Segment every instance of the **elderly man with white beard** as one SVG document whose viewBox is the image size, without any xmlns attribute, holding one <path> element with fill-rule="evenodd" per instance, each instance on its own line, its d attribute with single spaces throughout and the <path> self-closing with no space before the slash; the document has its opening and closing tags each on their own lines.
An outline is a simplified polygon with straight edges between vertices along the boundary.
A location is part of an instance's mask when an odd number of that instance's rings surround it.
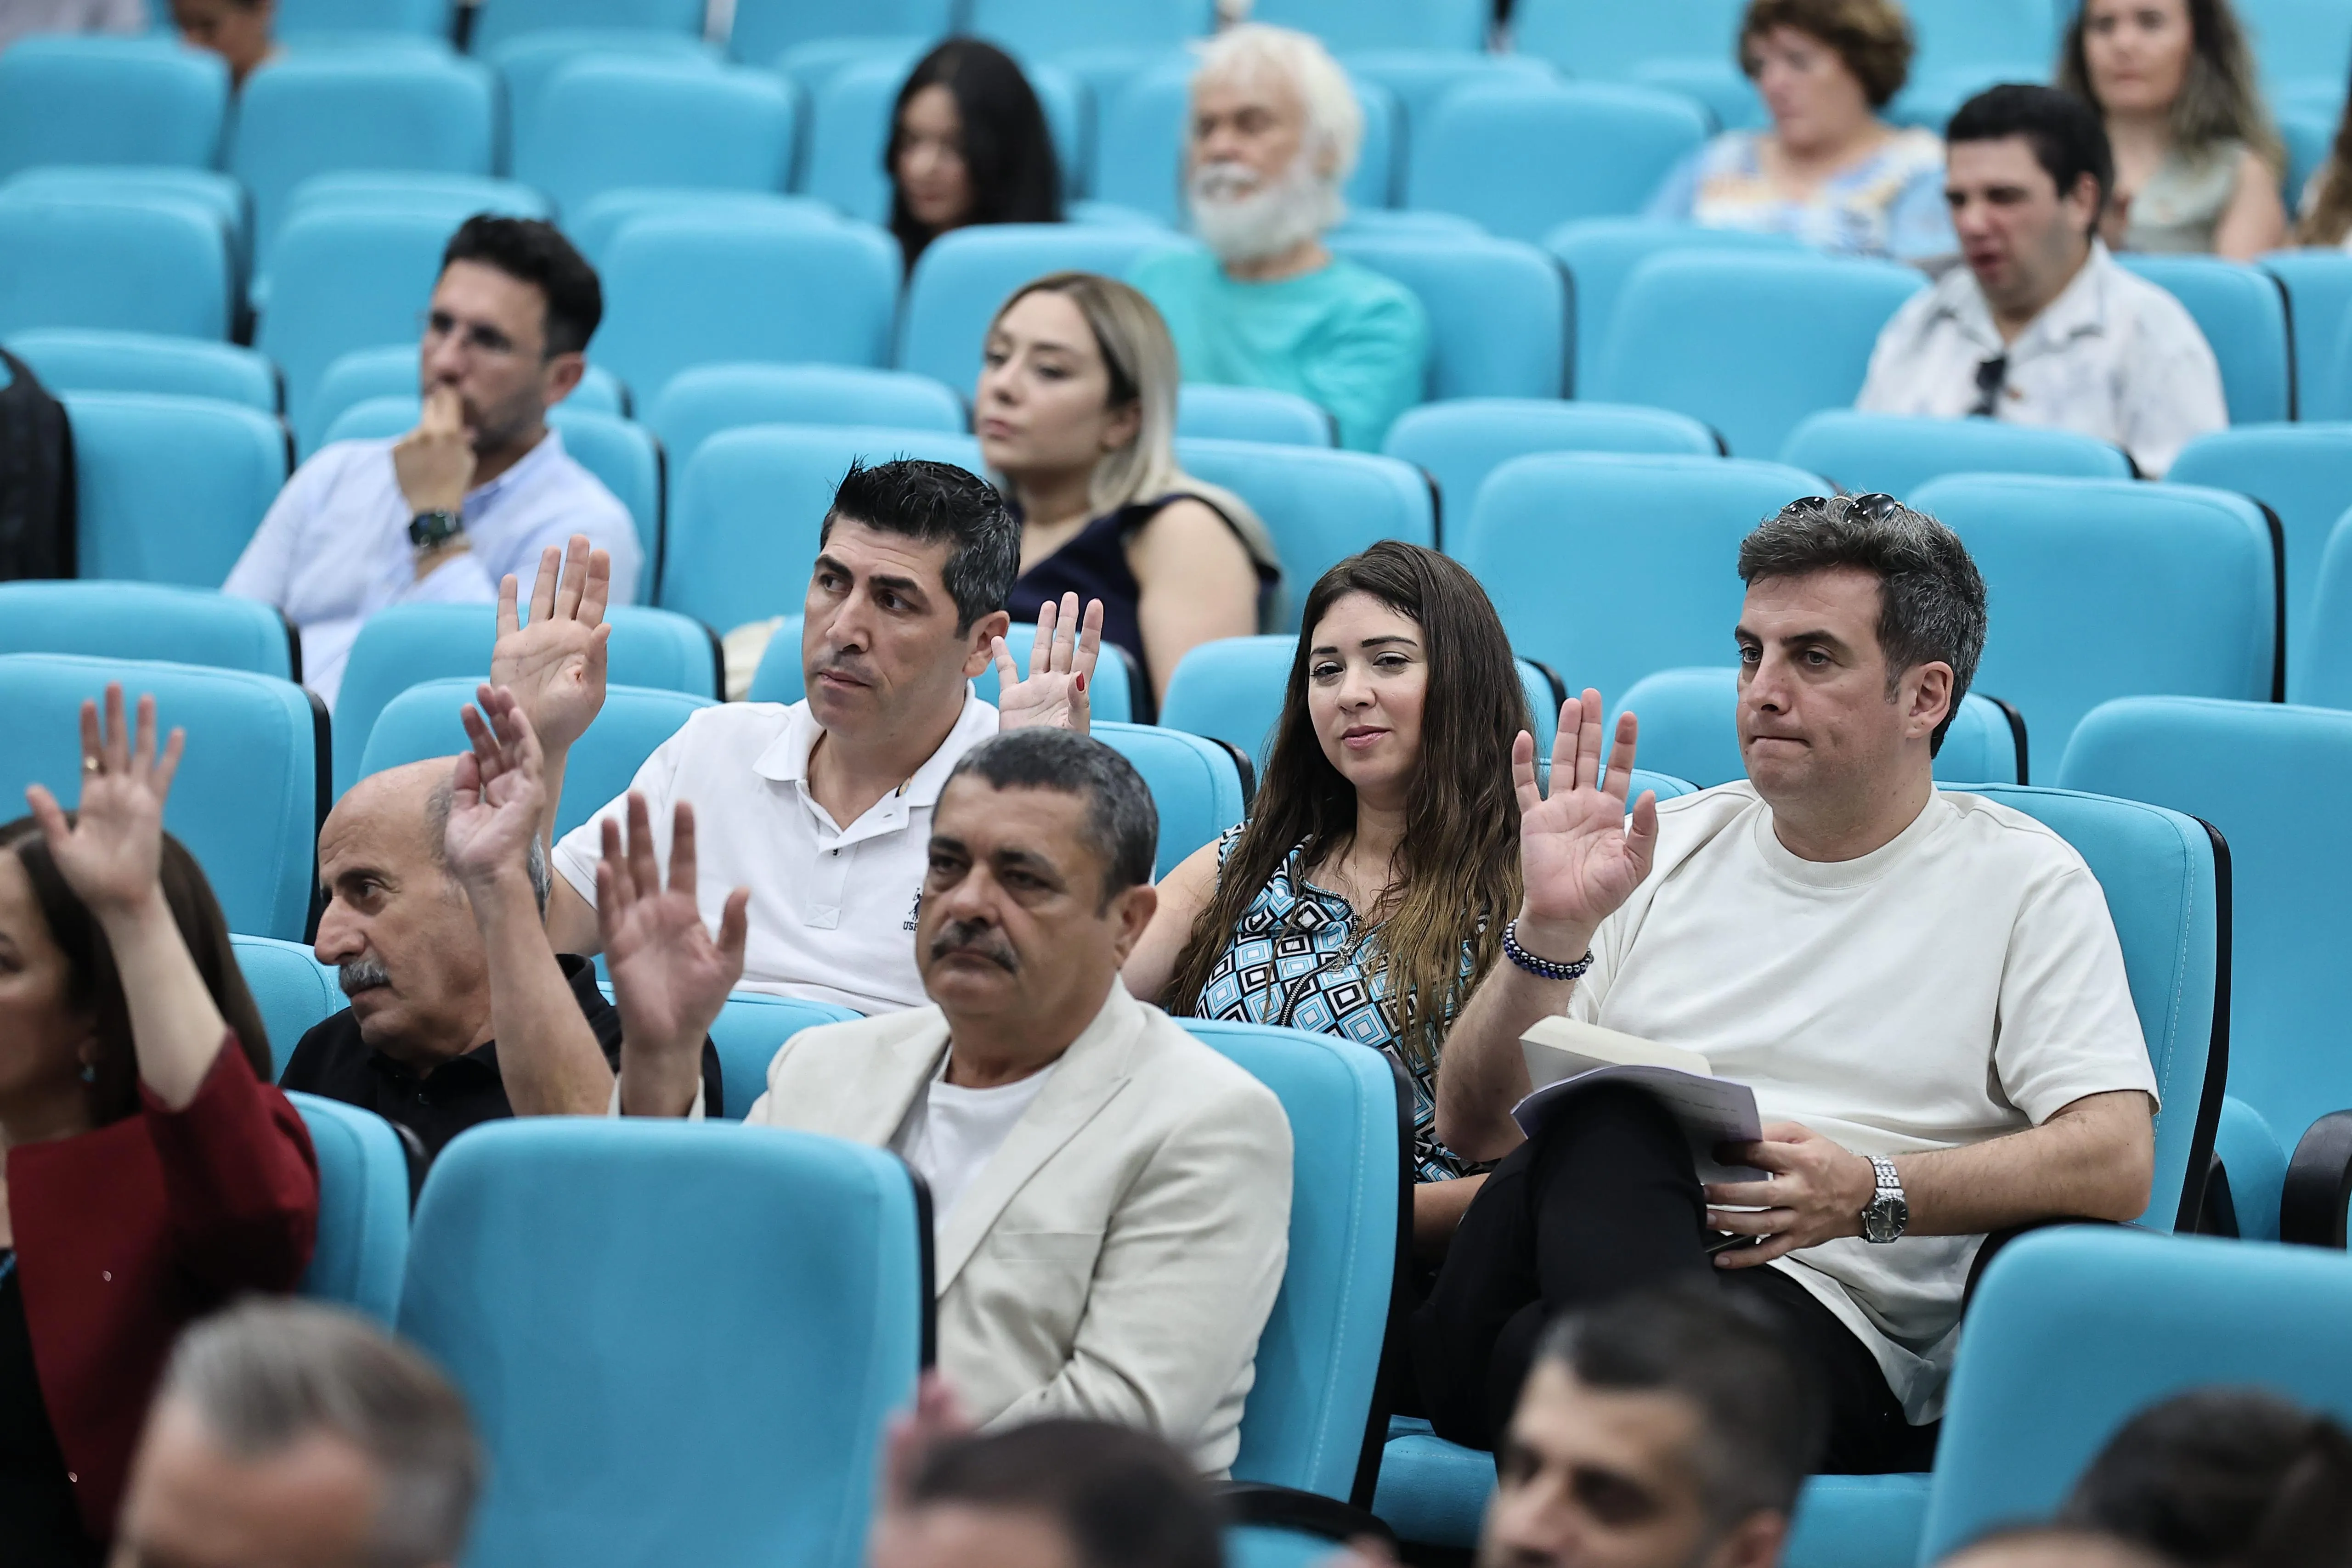
<svg viewBox="0 0 2352 1568">
<path fill-rule="evenodd" d="M 1330 254 L 1321 236 L 1344 215 L 1341 190 L 1355 165 L 1363 131 L 1361 110 L 1345 72 L 1314 37 L 1290 29 L 1250 23 L 1229 29 L 1207 46 L 1192 84 L 1185 176 L 1193 228 L 1208 249 L 1161 251 L 1139 263 L 1129 279 L 1156 304 L 1173 336 L 1186 382 L 1269 387 L 1302 394 L 1332 414 L 1344 447 L 1376 450 L 1394 417 L 1421 400 L 1430 329 L 1419 300 L 1399 283 Z"/>
</svg>

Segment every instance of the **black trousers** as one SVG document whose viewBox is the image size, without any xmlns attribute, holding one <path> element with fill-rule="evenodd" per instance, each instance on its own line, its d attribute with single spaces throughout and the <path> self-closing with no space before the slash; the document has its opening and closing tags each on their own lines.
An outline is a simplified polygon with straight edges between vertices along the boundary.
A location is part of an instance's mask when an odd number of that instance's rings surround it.
<svg viewBox="0 0 2352 1568">
<path fill-rule="evenodd" d="M 1831 1425 L 1826 1472 L 1864 1473 L 1926 1469 L 1932 1460 L 1935 1427 L 1911 1427 L 1873 1356 L 1858 1338 L 1795 1281 L 1773 1268 L 1718 1270 L 1706 1253 L 1706 1206 L 1685 1142 L 1667 1112 L 1643 1091 L 1611 1086 L 1574 1095 L 1542 1131 L 1499 1163 L 1466 1212 L 1412 1329 L 1413 1362 L 1425 1414 L 1440 1437 L 1488 1450 L 1507 1427 L 1543 1327 L 1557 1315 L 1631 1291 L 1679 1280 L 1711 1280 L 1758 1307 L 1822 1393 Z"/>
</svg>

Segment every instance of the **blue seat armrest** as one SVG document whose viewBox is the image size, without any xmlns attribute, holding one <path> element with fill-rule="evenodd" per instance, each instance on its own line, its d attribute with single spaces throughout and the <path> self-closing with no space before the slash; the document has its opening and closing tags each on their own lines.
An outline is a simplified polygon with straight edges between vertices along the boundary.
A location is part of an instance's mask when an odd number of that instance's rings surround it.
<svg viewBox="0 0 2352 1568">
<path fill-rule="evenodd" d="M 1339 1544 L 1367 1534 L 1393 1548 L 1397 1538 L 1388 1524 L 1372 1513 L 1339 1499 L 1276 1484 L 1258 1482 L 1226 1482 L 1217 1489 L 1230 1525 L 1270 1527 L 1317 1535 Z"/>
<path fill-rule="evenodd" d="M 2280 1240 L 2343 1250 L 2347 1246 L 2347 1200 L 2352 1200 L 2352 1111 L 2338 1111 L 2320 1117 L 2303 1134 L 2288 1164 L 2280 1203 Z"/>
</svg>

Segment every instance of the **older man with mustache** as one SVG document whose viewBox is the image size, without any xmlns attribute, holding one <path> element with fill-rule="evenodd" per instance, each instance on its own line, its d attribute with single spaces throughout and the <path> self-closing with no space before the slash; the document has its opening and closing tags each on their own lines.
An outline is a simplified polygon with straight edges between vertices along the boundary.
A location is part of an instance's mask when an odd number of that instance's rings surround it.
<svg viewBox="0 0 2352 1568">
<path fill-rule="evenodd" d="M 1171 329 L 1186 382 L 1269 387 L 1302 394 L 1331 413 L 1346 447 L 1376 450 L 1391 421 L 1423 398 L 1430 329 L 1417 297 L 1392 280 L 1330 254 L 1321 236 L 1345 214 L 1340 191 L 1355 165 L 1362 136 L 1362 113 L 1346 74 L 1315 38 L 1290 29 L 1251 23 L 1223 31 L 1205 50 L 1192 82 L 1185 177 L 1193 228 L 1208 249 L 1162 251 L 1140 261 L 1129 279 L 1153 300 Z"/>
</svg>

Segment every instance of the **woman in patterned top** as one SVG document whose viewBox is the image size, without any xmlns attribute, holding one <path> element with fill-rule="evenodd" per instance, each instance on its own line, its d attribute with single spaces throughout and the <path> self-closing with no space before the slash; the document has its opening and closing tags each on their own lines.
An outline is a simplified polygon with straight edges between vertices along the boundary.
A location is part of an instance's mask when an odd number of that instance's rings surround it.
<svg viewBox="0 0 2352 1568">
<path fill-rule="evenodd" d="M 1190 856 L 1160 883 L 1159 911 L 1123 972 L 1129 989 L 1175 1014 L 1269 1023 L 1339 1034 L 1389 1053 L 1413 1083 L 1417 1174 L 1413 1232 L 1424 1255 L 1441 1250 L 1484 1176 L 1437 1141 L 1433 1126 L 1436 1068 L 1446 1028 L 1499 952 L 1502 919 L 1520 897 L 1517 826 L 1509 763 L 1513 738 L 1530 723 L 1507 634 L 1484 591 L 1458 563 L 1426 549 L 1387 540 L 1335 566 L 1313 587 L 1265 771 L 1248 822 Z"/>
</svg>

